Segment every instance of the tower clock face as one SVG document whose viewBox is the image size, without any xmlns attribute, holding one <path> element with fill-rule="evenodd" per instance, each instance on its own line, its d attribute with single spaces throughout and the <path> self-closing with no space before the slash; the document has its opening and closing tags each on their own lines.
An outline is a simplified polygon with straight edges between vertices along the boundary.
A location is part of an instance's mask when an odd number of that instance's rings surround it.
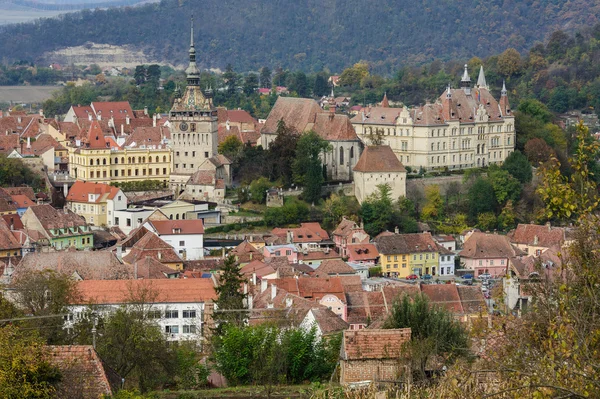
<svg viewBox="0 0 600 399">
<path fill-rule="evenodd" d="M 179 129 L 182 131 L 187 131 L 188 127 L 188 124 L 185 122 L 183 122 L 179 124 Z"/>
</svg>

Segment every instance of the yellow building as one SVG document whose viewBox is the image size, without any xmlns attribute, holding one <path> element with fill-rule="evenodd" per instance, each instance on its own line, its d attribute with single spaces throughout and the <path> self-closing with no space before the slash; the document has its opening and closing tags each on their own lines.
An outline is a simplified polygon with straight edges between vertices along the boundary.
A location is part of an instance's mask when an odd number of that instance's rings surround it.
<svg viewBox="0 0 600 399">
<path fill-rule="evenodd" d="M 91 124 L 86 142 L 69 148 L 69 163 L 70 175 L 79 180 L 103 183 L 140 181 L 147 180 L 157 180 L 167 184 L 171 171 L 171 151 L 167 146 L 167 140 L 170 134 L 167 127 L 140 127 L 135 129 L 133 133 L 125 138 L 123 144 L 119 145 L 113 138 L 104 136 L 101 128 L 96 120 Z"/>
<path fill-rule="evenodd" d="M 88 224 L 99 226 L 114 226 L 114 210 L 127 209 L 127 199 L 123 192 L 117 187 L 111 186 L 106 184 L 78 181 L 70 188 L 66 199 L 68 206 L 73 212 L 83 216 Z"/>
<path fill-rule="evenodd" d="M 437 244 L 433 239 L 430 233 L 423 233 L 419 234 L 397 234 L 380 237 L 376 239 L 376 243 L 380 256 L 380 260 L 382 272 L 389 276 L 404 278 L 412 274 L 423 275 L 427 274 L 436 275 L 439 273 L 438 266 L 439 253 Z"/>
</svg>

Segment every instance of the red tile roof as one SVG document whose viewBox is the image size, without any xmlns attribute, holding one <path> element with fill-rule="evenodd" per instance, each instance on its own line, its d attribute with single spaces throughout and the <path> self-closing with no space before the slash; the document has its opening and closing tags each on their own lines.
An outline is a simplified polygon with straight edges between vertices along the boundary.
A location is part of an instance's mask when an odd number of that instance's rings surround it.
<svg viewBox="0 0 600 399">
<path fill-rule="evenodd" d="M 152 232 L 147 232 L 144 236 L 135 243 L 128 254 L 122 259 L 126 262 L 132 264 L 137 261 L 145 258 L 149 256 L 163 263 L 177 263 L 181 262 L 181 259 L 170 245 L 165 242 Z"/>
<path fill-rule="evenodd" d="M 11 195 L 12 199 L 15 204 L 16 204 L 18 208 L 27 208 L 31 206 L 36 205 L 36 202 L 31 200 L 27 196 L 23 195 Z"/>
<path fill-rule="evenodd" d="M 118 187 L 111 186 L 107 184 L 91 182 L 86 182 L 77 180 L 73 185 L 69 191 L 66 200 L 74 202 L 89 202 L 89 194 L 97 194 L 98 196 L 93 203 L 99 203 L 104 202 L 107 200 L 113 200 L 120 191 Z"/>
<path fill-rule="evenodd" d="M 97 121 L 94 120 L 91 124 L 88 133 L 88 147 L 91 149 L 107 149 L 107 144 L 102 129 Z"/>
<path fill-rule="evenodd" d="M 2 215 L 2 217 L 9 227 L 12 225 L 15 231 L 16 230 L 22 230 L 24 226 L 23 225 L 20 216 L 17 214 L 5 214 L 7 215 Z"/>
<path fill-rule="evenodd" d="M 364 172 L 368 173 L 379 172 L 406 172 L 405 168 L 392 150 L 390 146 L 384 145 L 378 146 L 369 146 L 365 147 L 356 165 L 353 170 L 357 172 Z"/>
<path fill-rule="evenodd" d="M 464 313 L 461 300 L 458 293 L 457 286 L 454 284 L 428 284 L 430 285 L 421 284 L 421 290 L 429 299 L 431 303 L 436 304 L 444 308 L 453 313 L 460 314 Z"/>
<path fill-rule="evenodd" d="M 411 340 L 411 328 L 403 329 L 376 329 L 348 330 L 344 331 L 341 355 L 342 360 L 355 360 L 359 361 L 368 360 L 383 360 L 387 359 L 398 360 L 402 353 L 402 349 L 405 343 Z"/>
<path fill-rule="evenodd" d="M 341 300 L 345 302 L 346 300 L 343 285 L 340 277 L 319 278 L 313 277 L 301 277 L 297 278 L 285 278 L 272 280 L 272 283 L 286 291 L 304 298 L 318 301 L 328 294 L 336 296 Z"/>
<path fill-rule="evenodd" d="M 293 233 L 293 243 L 312 242 L 320 242 L 325 240 L 329 240 L 329 236 L 327 232 L 321 227 L 319 223 L 315 222 L 308 223 L 301 223 L 301 226 L 297 228 L 276 228 L 272 230 L 272 234 L 276 235 L 280 237 L 286 238 L 288 231 Z"/>
<path fill-rule="evenodd" d="M 522 224 L 518 224 L 517 228 L 508 233 L 508 237 L 512 243 L 532 246 L 536 246 L 549 248 L 555 245 L 562 245 L 565 240 L 565 229 L 560 227 L 553 227 L 549 225 Z"/>
<path fill-rule="evenodd" d="M 190 219 L 188 220 L 149 220 L 148 222 L 152 225 L 159 235 L 200 234 L 204 234 L 204 227 L 202 219 Z"/>
<path fill-rule="evenodd" d="M 316 270 L 316 272 L 323 273 L 330 275 L 345 274 L 355 274 L 355 270 L 351 267 L 345 262 L 341 260 L 324 260 Z"/>
<path fill-rule="evenodd" d="M 20 138 L 18 134 L 12 134 L 10 133 L 7 135 L 0 131 L 0 152 L 7 155 L 15 149 L 20 149 Z"/>
<path fill-rule="evenodd" d="M 44 229 L 48 230 L 51 229 L 65 229 L 72 227 L 87 226 L 87 224 L 82 216 L 78 215 L 67 209 L 60 211 L 47 204 L 43 204 L 28 208 L 27 212 L 32 212 L 39 221 Z"/>
<path fill-rule="evenodd" d="M 413 234 L 397 234 L 381 236 L 381 233 L 375 241 L 380 254 L 406 254 L 424 252 L 438 252 L 437 248 L 438 244 L 434 241 L 430 233 L 417 233 Z"/>
<path fill-rule="evenodd" d="M 7 187 L 3 188 L 4 191 L 10 195 L 23 195 L 30 199 L 30 200 L 35 201 L 36 197 L 32 187 L 26 186 L 21 186 L 19 187 Z"/>
<path fill-rule="evenodd" d="M 363 261 L 376 259 L 380 255 L 375 245 L 370 243 L 365 243 L 363 244 L 351 244 L 347 245 L 347 249 L 348 259 L 351 262 Z"/>
<path fill-rule="evenodd" d="M 167 127 L 161 126 L 154 127 L 151 126 L 147 127 L 138 127 L 134 129 L 132 134 L 128 136 L 122 147 L 133 148 L 139 148 L 143 146 L 147 148 L 150 146 L 156 146 L 157 149 L 166 148 L 166 144 L 165 139 L 170 138 L 170 131 Z"/>
<path fill-rule="evenodd" d="M 237 262 L 242 263 L 250 262 L 257 260 L 261 261 L 265 258 L 262 252 L 256 248 L 246 240 L 245 240 L 228 253 L 231 255 L 235 256 Z"/>
<path fill-rule="evenodd" d="M 98 398 L 108 396 L 112 396 L 120 387 L 122 378 L 105 364 L 91 345 L 78 345 L 68 346 L 64 346 L 48 346 L 48 361 L 59 369 L 62 376 L 61 381 L 57 387 L 57 391 L 58 397 L 67 397 L 75 391 L 83 398 Z"/>
<path fill-rule="evenodd" d="M 322 139 L 329 141 L 359 141 L 358 137 L 348 116 L 340 114 L 334 114 L 330 112 L 322 112 L 317 114 L 316 113 L 314 124 L 311 129 L 315 131 Z"/>
<path fill-rule="evenodd" d="M 90 105 L 93 109 L 97 117 L 100 114 L 102 118 L 110 118 L 111 116 L 116 119 L 124 119 L 127 115 L 134 119 L 134 114 L 128 101 L 116 101 L 114 102 L 92 102 Z"/>
<path fill-rule="evenodd" d="M 495 234 L 490 234 L 479 232 L 474 232 L 467 240 L 464 244 L 463 249 L 458 255 L 465 258 L 481 259 L 492 258 L 509 258 L 523 254 L 523 252 L 512 246 L 507 236 Z"/>
<path fill-rule="evenodd" d="M 156 294 L 156 298 L 152 299 L 154 303 L 201 303 L 215 300 L 217 297 L 212 280 L 200 278 L 201 279 L 160 279 L 116 280 L 112 281 L 104 280 L 85 280 L 77 283 L 77 287 L 82 297 L 82 304 L 86 303 L 107 304 L 122 304 L 127 302 L 133 293 L 148 291 Z"/>
<path fill-rule="evenodd" d="M 244 266 L 240 269 L 240 273 L 248 277 L 250 277 L 254 272 L 258 278 L 262 278 L 268 275 L 273 274 L 277 271 L 272 267 L 259 260 L 254 260 Z"/>
<path fill-rule="evenodd" d="M 21 249 L 21 245 L 15 237 L 12 232 L 9 225 L 5 221 L 3 217 L 0 221 L 0 250 L 6 250 Z"/>
</svg>

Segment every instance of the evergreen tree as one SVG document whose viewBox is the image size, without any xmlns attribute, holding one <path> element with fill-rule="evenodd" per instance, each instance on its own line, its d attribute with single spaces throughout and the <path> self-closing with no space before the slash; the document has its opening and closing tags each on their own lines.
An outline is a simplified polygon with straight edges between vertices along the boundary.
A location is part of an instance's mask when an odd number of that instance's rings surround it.
<svg viewBox="0 0 600 399">
<path fill-rule="evenodd" d="M 258 87 L 258 83 L 259 83 L 257 75 L 253 73 L 249 73 L 246 77 L 244 81 L 244 93 L 248 96 L 250 96 L 255 93 L 255 92 Z"/>
<path fill-rule="evenodd" d="M 328 94 L 330 89 L 328 85 L 326 75 L 325 77 L 323 73 L 316 74 L 314 86 L 313 92 L 314 90 L 314 95 L 319 97 L 324 96 Z"/>
<path fill-rule="evenodd" d="M 330 150 L 330 146 L 328 142 L 320 137 L 315 131 L 310 131 L 303 134 L 299 140 L 296 150 L 296 156 L 293 165 L 293 176 L 296 183 L 303 187 L 303 197 L 308 202 L 317 202 L 321 195 L 321 187 L 324 181 L 322 162 L 319 155 L 324 151 Z"/>
<path fill-rule="evenodd" d="M 237 89 L 238 79 L 237 75 L 234 70 L 232 64 L 227 64 L 225 71 L 222 76 L 224 82 L 226 86 L 227 95 L 231 96 L 235 94 Z"/>
<path fill-rule="evenodd" d="M 220 270 L 220 274 L 219 285 L 215 288 L 219 298 L 215 302 L 216 307 L 215 311 L 214 318 L 218 331 L 222 331 L 222 327 L 226 324 L 234 325 L 241 328 L 245 323 L 247 312 L 243 310 L 245 300 L 247 296 L 242 290 L 242 285 L 246 281 L 239 271 L 239 266 L 234 257 L 230 255 L 225 261 Z"/>
</svg>

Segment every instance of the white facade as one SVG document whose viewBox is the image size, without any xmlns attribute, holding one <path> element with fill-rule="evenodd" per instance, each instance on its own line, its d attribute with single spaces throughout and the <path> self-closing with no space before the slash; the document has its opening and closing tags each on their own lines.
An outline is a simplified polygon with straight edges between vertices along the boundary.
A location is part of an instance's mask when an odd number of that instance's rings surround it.
<svg viewBox="0 0 600 399">
<path fill-rule="evenodd" d="M 193 340 L 203 340 L 202 332 L 204 325 L 204 317 L 205 303 L 153 303 L 148 310 L 149 317 L 154 319 L 168 340 L 172 341 Z M 90 309 L 88 305 L 75 305 L 70 307 L 70 313 L 66 325 L 67 328 L 71 327 L 87 314 Z M 101 305 L 95 310 L 99 312 L 100 318 L 123 305 L 120 304 L 111 304 L 109 305 Z"/>
<path fill-rule="evenodd" d="M 128 235 L 131 231 L 141 226 L 149 215 L 155 211 L 151 209 L 133 208 L 135 209 L 118 209 L 113 211 L 113 216 L 112 225 L 120 228 L 124 233 Z"/>
<path fill-rule="evenodd" d="M 181 258 L 185 260 L 199 260 L 204 258 L 203 234 L 173 234 L 171 235 L 159 235 L 162 240 L 171 245 Z"/>
<path fill-rule="evenodd" d="M 388 184 L 391 190 L 391 198 L 397 199 L 406 195 L 406 172 L 361 172 L 354 170 L 355 195 L 358 202 L 361 203 L 372 194 L 379 192 L 378 185 L 384 184 Z"/>
<path fill-rule="evenodd" d="M 438 256 L 439 269 L 439 275 L 454 275 L 455 271 L 455 254 L 444 254 L 440 253 Z"/>
<path fill-rule="evenodd" d="M 118 193 L 112 200 L 107 200 L 107 223 L 110 227 L 115 225 L 115 211 L 127 209 L 127 198 L 120 189 Z"/>
</svg>

